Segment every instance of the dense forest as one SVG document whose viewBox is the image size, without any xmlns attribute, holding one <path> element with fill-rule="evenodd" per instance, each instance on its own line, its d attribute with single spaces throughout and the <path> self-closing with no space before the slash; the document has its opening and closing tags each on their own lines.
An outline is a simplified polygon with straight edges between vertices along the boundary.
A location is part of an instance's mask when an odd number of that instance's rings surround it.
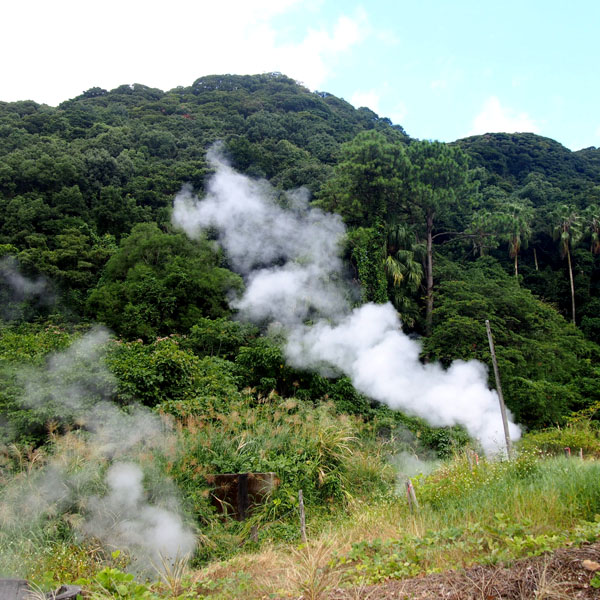
<svg viewBox="0 0 600 600">
<path fill-rule="evenodd" d="M 186 510 L 201 524 L 213 523 L 208 497 L 192 490 L 207 489 L 207 474 L 256 470 L 286 472 L 270 517 L 275 521 L 294 506 L 292 491 L 303 487 L 309 506 L 345 501 L 350 487 L 376 488 L 390 481 L 343 462 L 344 449 L 360 438 L 372 444 L 400 428 L 419 439 L 419 445 L 442 457 L 471 442 L 461 426 L 435 428 L 414 414 L 391 410 L 355 387 L 345 373 L 319 374 L 288 362 L 281 334 L 262 321 L 241 321 L 232 298 L 250 285 L 209 229 L 193 240 L 172 223 L 173 199 L 186 185 L 201 197 L 215 170 L 206 154 L 216 141 L 233 169 L 254 181 L 268 180 L 273 203 L 284 208 L 291 202 L 289 190 L 308 189 L 310 208 L 339 215 L 347 230 L 340 251 L 352 306 L 392 303 L 406 334 L 420 342 L 422 364 L 476 359 L 492 367 L 484 321 L 491 321 L 506 402 L 516 422 L 530 432 L 584 418 L 596 419 L 600 399 L 600 148 L 571 152 L 555 141 L 529 133 L 481 135 L 447 144 L 413 139 L 401 126 L 325 92 L 312 92 L 280 73 L 251 76 L 209 76 L 166 92 L 135 83 L 108 91 L 95 87 L 54 108 L 31 101 L 0 102 L 0 435 L 4 470 L 14 468 L 14 447 L 42 450 L 81 428 L 81 410 L 108 400 L 130 417 L 139 405 L 150 414 L 170 415 L 180 429 L 180 453 L 162 466 L 187 496 Z M 236 542 L 222 550 L 204 545 L 199 560 L 228 554 Z M 91 354 L 82 350 L 91 335 L 107 336 Z M 258 442 L 254 450 L 241 445 L 246 426 Z M 78 410 L 60 399 L 78 388 Z M 285 524 L 273 525 L 279 537 L 293 536 Z M 336 432 L 335 444 L 314 441 Z M 68 366 L 53 358 L 70 352 Z"/>
<path fill-rule="evenodd" d="M 252 177 L 265 178 L 282 191 L 306 185 L 318 206 L 340 213 L 349 227 L 346 258 L 363 290 L 363 301 L 393 302 L 407 329 L 424 335 L 425 354 L 432 359 L 475 358 L 488 362 L 482 323 L 489 317 L 496 333 L 509 405 L 521 423 L 531 427 L 560 423 L 567 414 L 598 402 L 595 361 L 600 333 L 600 241 L 600 151 L 592 148 L 573 153 L 554 141 L 531 134 L 491 134 L 464 139 L 449 145 L 412 140 L 399 126 L 326 93 L 312 93 L 281 74 L 254 76 L 215 76 L 199 78 L 191 87 L 164 92 L 137 84 L 106 91 L 95 87 L 55 108 L 28 101 L 0 104 L 1 151 L 0 190 L 0 244 L 5 274 L 10 268 L 46 286 L 32 296 L 18 297 L 5 275 L 2 289 L 5 318 L 14 324 L 60 314 L 68 322 L 101 321 L 127 340 L 188 333 L 202 321 L 231 317 L 226 293 L 244 282 L 228 269 L 227 258 L 214 250 L 208 241 L 191 242 L 169 224 L 173 196 L 187 183 L 201 193 L 209 172 L 204 153 L 213 142 L 222 140 L 234 168 Z"/>
</svg>

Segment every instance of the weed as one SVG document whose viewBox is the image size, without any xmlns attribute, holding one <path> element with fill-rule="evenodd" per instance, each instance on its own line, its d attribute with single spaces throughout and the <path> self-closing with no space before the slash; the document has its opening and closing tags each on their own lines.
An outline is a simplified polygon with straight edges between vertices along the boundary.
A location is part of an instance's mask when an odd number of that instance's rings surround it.
<svg viewBox="0 0 600 600">
<path fill-rule="evenodd" d="M 293 563 L 289 573 L 289 578 L 307 600 L 319 600 L 325 597 L 326 593 L 338 584 L 341 578 L 341 571 L 335 564 L 333 560 L 333 540 L 309 542 L 292 551 Z"/>
<path fill-rule="evenodd" d="M 173 559 L 160 553 L 160 565 L 152 564 L 160 579 L 170 593 L 171 597 L 175 598 L 181 594 L 184 588 L 183 584 L 184 576 L 186 573 L 189 556 L 177 554 Z"/>
<path fill-rule="evenodd" d="M 30 589 L 28 591 L 26 595 L 26 600 L 48 600 L 48 597 L 41 587 L 34 583 L 29 584 Z M 51 599 L 53 595 L 51 593 L 50 597 Z"/>
<path fill-rule="evenodd" d="M 596 423 L 585 419 L 581 419 L 576 415 L 571 423 L 563 428 L 556 427 L 534 432 L 527 433 L 519 443 L 520 449 L 534 451 L 547 455 L 556 456 L 562 455 L 565 447 L 571 448 L 573 453 L 578 452 L 581 448 L 585 457 L 600 457 L 600 429 Z"/>
<path fill-rule="evenodd" d="M 90 579 L 80 579 L 76 583 L 86 588 L 88 592 L 88 597 L 94 600 L 105 600 L 117 598 L 124 600 L 137 600 L 158 598 L 158 595 L 153 593 L 149 586 L 136 582 L 134 578 L 133 574 L 127 573 L 115 568 L 107 567 L 96 574 L 94 578 Z"/>
<path fill-rule="evenodd" d="M 537 564 L 530 568 L 528 577 L 520 586 L 520 595 L 523 600 L 528 600 L 533 597 L 537 600 L 568 600 L 573 597 L 565 590 L 569 584 L 566 582 L 560 582 L 558 573 L 550 573 L 548 561 L 544 560 L 541 564 Z"/>
</svg>

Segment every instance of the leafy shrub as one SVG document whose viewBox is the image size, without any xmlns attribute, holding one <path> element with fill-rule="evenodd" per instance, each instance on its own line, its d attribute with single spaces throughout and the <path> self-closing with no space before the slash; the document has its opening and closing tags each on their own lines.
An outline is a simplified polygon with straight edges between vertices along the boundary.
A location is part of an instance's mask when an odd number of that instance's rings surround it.
<svg viewBox="0 0 600 600">
<path fill-rule="evenodd" d="M 141 341 L 131 342 L 115 341 L 107 361 L 109 368 L 118 380 L 118 400 L 126 403 L 137 401 L 148 406 L 160 405 L 162 409 L 178 416 L 197 413 L 205 409 L 206 404 L 218 403 L 222 404 L 239 397 L 236 384 L 237 380 L 233 372 L 233 364 L 223 359 L 212 357 L 199 358 L 190 351 L 181 347 L 177 335 L 159 339 L 150 344 L 145 344 Z"/>
<path fill-rule="evenodd" d="M 536 451 L 550 455 L 562 456 L 566 447 L 570 448 L 573 455 L 577 454 L 581 448 L 585 456 L 600 457 L 600 430 L 597 425 L 585 421 L 573 423 L 561 428 L 556 427 L 527 433 L 519 443 L 520 448 L 527 451 Z"/>
<path fill-rule="evenodd" d="M 171 464 L 171 474 L 185 492 L 198 519 L 206 526 L 215 527 L 214 511 L 210 503 L 210 475 L 220 473 L 253 472 L 275 472 L 280 480 L 280 484 L 268 501 L 253 517 L 269 528 L 269 523 L 292 518 L 295 523 L 298 489 L 303 490 L 307 506 L 313 511 L 345 503 L 348 498 L 357 495 L 385 494 L 393 490 L 391 469 L 384 462 L 384 452 L 376 452 L 377 442 L 360 439 L 366 431 L 361 421 L 346 415 L 337 415 L 331 404 L 312 405 L 292 399 L 281 399 L 275 396 L 258 402 L 248 394 L 242 400 L 230 403 L 225 412 L 214 410 L 187 420 L 187 428 L 181 432 L 178 458 Z M 274 523 L 274 533 L 281 529 L 282 523 Z M 292 529 L 294 537 L 300 535 L 295 525 Z"/>
<path fill-rule="evenodd" d="M 276 339 L 265 337 L 259 337 L 249 345 L 241 347 L 235 359 L 236 369 L 241 386 L 251 388 L 258 397 L 269 395 L 272 391 L 283 397 L 294 396 L 304 400 L 318 400 L 332 393 L 332 382 L 317 374 L 294 369 L 287 365 L 281 345 Z M 335 383 L 333 389 L 335 394 Z"/>
<path fill-rule="evenodd" d="M 81 339 L 76 328 L 48 323 L 25 324 L 15 327 L 5 326 L 0 328 L 0 421 L 4 426 L 0 428 L 0 441 L 15 441 L 27 444 L 40 444 L 45 439 L 49 424 L 71 426 L 73 415 L 63 406 L 59 411 L 53 398 L 61 387 L 67 389 L 69 384 L 78 389 L 81 403 L 90 403 L 99 398 L 99 388 L 111 389 L 111 383 L 96 360 L 87 356 L 85 352 L 74 351 L 69 365 L 64 364 L 45 369 L 45 365 L 56 353 L 60 353 Z M 30 384 L 29 397 L 25 397 L 25 388 Z M 85 373 L 89 378 L 82 377 L 81 373 Z"/>
<path fill-rule="evenodd" d="M 182 341 L 183 346 L 190 349 L 199 356 L 217 356 L 230 360 L 234 360 L 241 346 L 246 345 L 257 335 L 257 328 L 252 325 L 242 323 L 225 318 L 214 319 L 200 318 Z"/>
<path fill-rule="evenodd" d="M 346 377 L 342 377 L 330 385 L 330 390 L 328 394 L 329 398 L 333 401 L 338 411 L 343 413 L 367 416 L 371 411 L 371 407 L 370 403 L 366 397 L 355 389 L 350 379 Z"/>
</svg>

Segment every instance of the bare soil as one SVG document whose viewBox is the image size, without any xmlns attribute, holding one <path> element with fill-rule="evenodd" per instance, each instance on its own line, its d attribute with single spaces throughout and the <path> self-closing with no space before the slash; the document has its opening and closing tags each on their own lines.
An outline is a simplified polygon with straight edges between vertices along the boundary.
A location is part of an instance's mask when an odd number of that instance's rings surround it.
<svg viewBox="0 0 600 600">
<path fill-rule="evenodd" d="M 333 590 L 328 596 L 329 600 L 515 600 L 546 600 L 591 599 L 600 600 L 600 588 L 591 587 L 590 581 L 598 571 L 590 570 L 600 566 L 592 563 L 600 563 L 600 542 L 576 547 L 563 548 L 542 556 L 518 560 L 510 566 L 475 566 L 464 570 L 447 572 L 403 580 L 395 580 L 376 585 L 357 588 Z"/>
</svg>

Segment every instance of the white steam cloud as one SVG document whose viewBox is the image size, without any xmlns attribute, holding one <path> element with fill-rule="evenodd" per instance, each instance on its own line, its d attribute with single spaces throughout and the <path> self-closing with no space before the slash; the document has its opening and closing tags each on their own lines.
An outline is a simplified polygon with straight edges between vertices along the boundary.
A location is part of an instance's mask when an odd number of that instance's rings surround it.
<svg viewBox="0 0 600 600">
<path fill-rule="evenodd" d="M 210 182 L 205 199 L 200 203 L 189 187 L 185 187 L 175 200 L 173 222 L 193 238 L 198 236 L 204 228 L 212 227 L 218 229 L 218 238 L 234 268 L 246 278 L 246 290 L 244 296 L 232 303 L 245 319 L 254 321 L 275 320 L 292 327 L 315 314 L 329 318 L 345 314 L 348 306 L 341 281 L 342 265 L 339 255 L 339 245 L 345 230 L 341 218 L 308 207 L 308 193 L 301 191 L 288 193 L 285 198 L 286 207 L 277 204 L 274 190 L 267 182 L 252 180 L 236 172 L 221 159 L 216 148 L 208 153 L 208 159 L 217 172 Z"/>
<path fill-rule="evenodd" d="M 133 405 L 124 410 L 110 400 L 116 389 L 116 381 L 104 363 L 109 337 L 107 330 L 96 328 L 83 336 L 64 351 L 51 355 L 43 367 L 22 368 L 16 377 L 22 391 L 21 404 L 32 410 L 39 420 L 75 423 L 80 429 L 80 435 L 72 434 L 59 443 L 58 449 L 43 467 L 33 470 L 24 481 L 17 478 L 0 493 L 0 529 L 22 535 L 49 515 L 56 515 L 66 511 L 79 516 L 69 523 L 80 536 L 100 540 L 106 548 L 124 550 L 131 558 L 131 570 L 151 572 L 152 566 L 192 554 L 196 542 L 193 530 L 184 522 L 176 488 L 154 464 L 153 451 L 169 451 L 170 435 L 168 423 L 144 406 Z"/>
<path fill-rule="evenodd" d="M 84 532 L 117 548 L 127 548 L 142 549 L 144 553 L 143 558 L 149 558 L 154 565 L 160 565 L 162 560 L 175 560 L 189 554 L 195 546 L 195 535 L 184 523 L 177 511 L 154 505 L 148 502 L 143 483 L 143 472 L 138 465 L 126 462 L 112 464 L 107 473 L 106 480 L 110 491 L 104 496 L 91 498 L 88 505 L 90 516 L 81 527 Z"/>
<path fill-rule="evenodd" d="M 206 228 L 218 230 L 218 238 L 236 270 L 245 276 L 247 288 L 243 296 L 232 303 L 240 312 L 242 318 L 260 322 L 268 319 L 283 324 L 287 330 L 286 357 L 292 365 L 330 375 L 341 372 L 349 376 L 359 391 L 395 409 L 421 417 L 434 426 L 463 425 L 471 436 L 479 440 L 486 452 L 495 454 L 502 448 L 504 437 L 497 393 L 487 388 L 487 367 L 476 361 L 456 361 L 446 370 L 438 364 L 422 364 L 419 359 L 420 345 L 402 332 L 397 313 L 390 304 L 381 305 L 367 304 L 351 310 L 347 297 L 348 291 L 342 280 L 342 265 L 338 251 L 345 229 L 339 217 L 309 207 L 307 197 L 297 193 L 287 197 L 288 207 L 283 207 L 267 182 L 252 180 L 238 173 L 223 160 L 217 148 L 209 152 L 208 159 L 215 172 L 208 184 L 206 196 L 200 201 L 187 186 L 175 197 L 172 221 L 192 238 L 199 237 Z M 520 438 L 520 429 L 511 420 L 509 427 L 512 439 Z M 309 318 L 313 325 L 305 324 Z"/>
</svg>

